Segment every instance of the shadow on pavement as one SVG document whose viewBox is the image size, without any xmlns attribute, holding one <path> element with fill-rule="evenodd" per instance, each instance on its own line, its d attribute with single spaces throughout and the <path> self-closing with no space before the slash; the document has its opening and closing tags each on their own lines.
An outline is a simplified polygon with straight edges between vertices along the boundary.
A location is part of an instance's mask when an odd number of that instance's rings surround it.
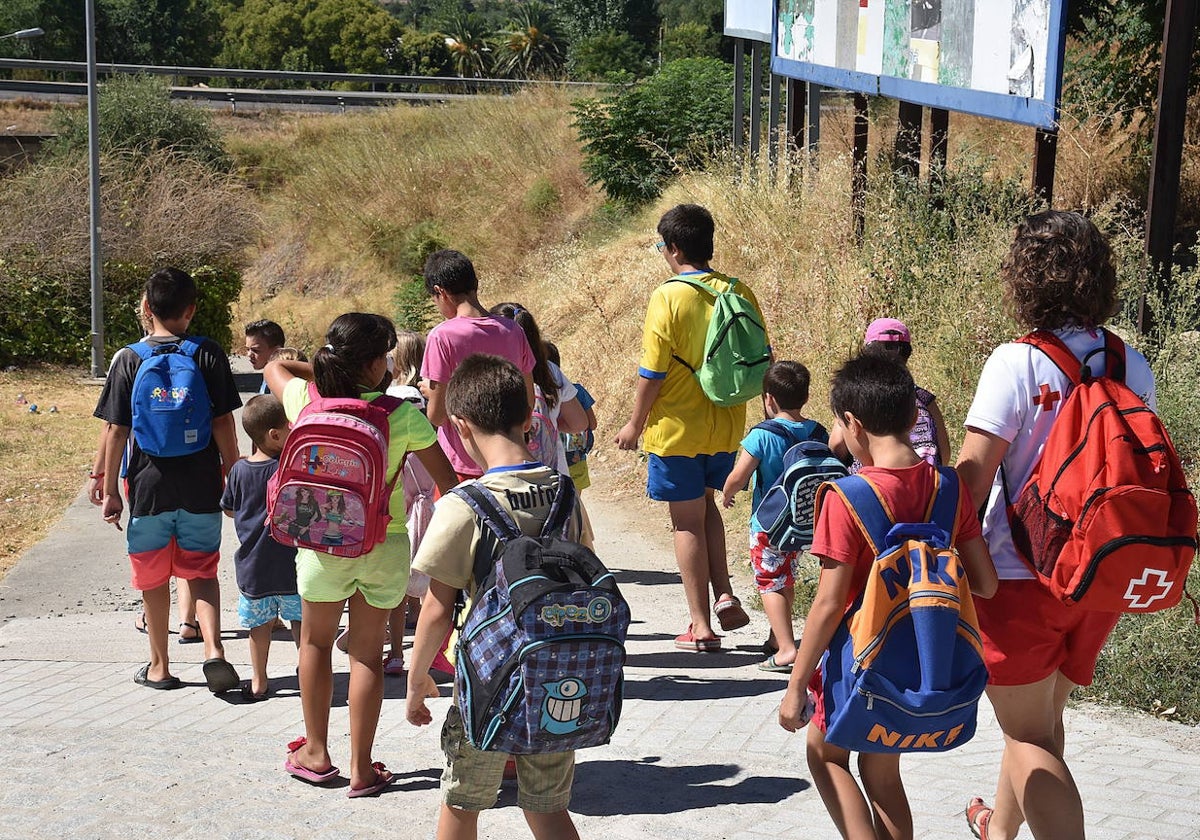
<svg viewBox="0 0 1200 840">
<path fill-rule="evenodd" d="M 654 570 L 638 570 L 634 571 L 614 569 L 610 568 L 619 585 L 633 584 L 646 586 L 673 585 L 680 584 L 680 576 L 678 572 L 666 572 Z"/>
<path fill-rule="evenodd" d="M 577 765 L 571 807 L 572 812 L 592 816 L 676 813 L 689 810 L 743 804 L 774 804 L 810 787 L 809 781 L 783 776 L 752 776 L 731 784 L 718 784 L 737 775 L 741 768 L 735 764 L 709 764 L 690 766 L 661 765 L 659 757 L 648 757 L 638 761 L 589 761 Z"/>
<path fill-rule="evenodd" d="M 624 698 L 653 701 L 688 701 L 757 696 L 773 692 L 782 692 L 786 687 L 787 679 L 723 680 L 700 679 L 684 676 L 662 675 L 646 680 L 626 679 L 624 685 Z"/>
<path fill-rule="evenodd" d="M 625 666 L 667 670 L 683 669 L 688 670 L 701 670 L 738 668 L 761 662 L 763 658 L 760 652 L 748 651 L 732 648 L 718 652 L 704 653 L 670 650 L 653 653 L 627 655 Z M 643 637 L 629 637 L 652 639 L 658 636 L 647 636 Z M 665 640 L 671 637 L 661 636 Z"/>
</svg>

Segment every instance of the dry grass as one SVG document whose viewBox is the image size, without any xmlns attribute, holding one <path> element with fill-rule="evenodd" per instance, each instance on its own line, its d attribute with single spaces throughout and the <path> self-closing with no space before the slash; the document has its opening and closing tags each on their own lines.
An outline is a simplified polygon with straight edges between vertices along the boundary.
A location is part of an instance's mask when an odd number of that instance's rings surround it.
<svg viewBox="0 0 1200 840">
<path fill-rule="evenodd" d="M 23 552 L 45 536 L 61 516 L 61 512 L 78 493 L 92 465 L 100 425 L 92 415 L 100 389 L 82 382 L 83 372 L 48 368 L 29 368 L 24 370 L 0 372 L 0 422 L 5 430 L 0 447 L 0 578 L 12 567 Z M 34 415 L 26 404 L 17 404 L 19 394 L 39 409 Z M 57 413 L 50 413 L 51 407 L 57 407 Z M 102 526 L 97 515 L 97 528 Z"/>
</svg>

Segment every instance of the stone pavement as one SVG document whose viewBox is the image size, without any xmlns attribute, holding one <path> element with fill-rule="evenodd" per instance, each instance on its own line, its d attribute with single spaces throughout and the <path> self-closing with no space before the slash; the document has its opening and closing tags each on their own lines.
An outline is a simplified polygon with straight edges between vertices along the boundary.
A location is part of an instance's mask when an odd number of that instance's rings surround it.
<svg viewBox="0 0 1200 840">
<path fill-rule="evenodd" d="M 438 726 L 415 729 L 403 719 L 404 679 L 389 677 L 375 752 L 397 775 L 397 782 L 377 799 L 347 800 L 342 789 L 312 788 L 281 770 L 287 740 L 303 732 L 292 643 L 280 634 L 272 648 L 272 698 L 258 705 L 212 696 L 203 687 L 200 646 L 170 644 L 174 673 L 190 685 L 174 692 L 153 692 L 131 682 L 146 653 L 145 638 L 131 626 L 140 600 L 129 587 L 123 536 L 105 524 L 81 494 L 46 541 L 33 548 L 0 585 L 0 838 L 87 838 L 157 836 L 184 838 L 432 838 L 437 807 Z M 584 838 L 836 838 L 836 833 L 807 774 L 802 735 L 789 735 L 775 724 L 784 678 L 756 670 L 766 620 L 755 612 L 751 626 L 726 636 L 724 653 L 677 653 L 670 642 L 687 622 L 661 509 L 592 496 L 588 500 L 602 558 L 615 570 L 633 610 L 624 714 L 611 746 L 581 752 L 571 809 Z M 1200 742 L 1196 729 L 1094 707 L 1079 707 L 1068 712 L 1068 753 L 1085 798 L 1090 838 L 1200 838 Z M 962 811 L 969 796 L 992 792 L 1000 747 L 998 728 L 984 703 L 977 738 L 949 754 L 905 757 L 903 770 L 919 838 L 969 838 Z M 237 624 L 231 562 L 223 562 L 225 649 L 244 677 L 249 677 L 247 641 Z M 484 838 L 529 837 L 512 791 L 505 790 L 498 807 L 480 820 Z M 346 658 L 335 651 L 336 683 L 331 735 L 335 763 L 347 753 Z M 431 705 L 439 723 L 449 702 L 448 685 Z M 235 540 L 229 523 L 224 549 L 231 556 Z"/>
</svg>

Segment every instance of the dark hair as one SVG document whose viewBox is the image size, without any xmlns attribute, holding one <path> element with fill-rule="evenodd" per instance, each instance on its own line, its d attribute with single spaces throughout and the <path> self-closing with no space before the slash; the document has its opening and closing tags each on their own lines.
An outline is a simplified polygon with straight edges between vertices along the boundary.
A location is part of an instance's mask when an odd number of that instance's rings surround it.
<svg viewBox="0 0 1200 840">
<path fill-rule="evenodd" d="M 864 345 L 862 352 L 863 354 L 885 359 L 906 365 L 912 353 L 912 346 L 910 342 L 904 341 L 872 341 Z"/>
<path fill-rule="evenodd" d="M 446 413 L 468 421 L 485 433 L 509 435 L 522 429 L 530 413 L 524 377 L 515 364 L 501 357 L 487 354 L 473 354 L 458 365 L 446 386 Z"/>
<path fill-rule="evenodd" d="M 834 375 L 831 386 L 831 408 L 836 418 L 841 419 L 847 411 L 860 420 L 867 432 L 879 436 L 905 436 L 914 424 L 916 415 L 915 383 L 907 368 L 895 361 L 869 354 L 862 354 L 844 364 Z"/>
<path fill-rule="evenodd" d="M 667 211 L 661 218 L 657 227 L 657 231 L 665 245 L 679 248 L 686 260 L 693 265 L 704 265 L 712 258 L 715 225 L 710 212 L 704 207 L 694 204 L 680 204 Z"/>
<path fill-rule="evenodd" d="M 554 343 L 546 341 L 544 344 L 548 360 L 556 365 L 561 366 L 561 358 L 559 350 Z"/>
<path fill-rule="evenodd" d="M 245 325 L 245 337 L 257 336 L 269 345 L 277 348 L 285 346 L 285 335 L 281 326 L 275 322 L 264 319 L 260 319 Z"/>
<path fill-rule="evenodd" d="M 559 386 L 549 366 L 548 354 L 540 335 L 540 331 L 532 314 L 518 303 L 507 302 L 492 306 L 491 313 L 514 320 L 523 330 L 535 358 L 535 364 L 532 375 L 535 385 L 540 389 L 548 407 L 552 408 L 558 403 L 559 393 Z"/>
<path fill-rule="evenodd" d="M 780 408 L 786 410 L 801 409 L 809 400 L 810 379 L 810 371 L 799 361 L 784 361 L 772 363 L 766 371 L 763 378 L 763 392 L 775 399 Z"/>
<path fill-rule="evenodd" d="M 1013 243 L 1001 266 L 1000 275 L 1016 318 L 1026 326 L 1034 328 L 1056 329 L 1073 324 L 1084 327 L 1098 327 L 1117 311 L 1117 279 L 1109 244 L 1093 222 L 1079 213 L 1052 210 L 1027 217 L 1017 228 Z"/>
<path fill-rule="evenodd" d="M 257 394 L 249 399 L 243 408 L 241 417 L 243 428 L 254 444 L 261 449 L 269 431 L 288 426 L 288 421 L 282 403 L 272 394 Z"/>
<path fill-rule="evenodd" d="M 425 261 L 423 272 L 427 292 L 432 295 L 436 286 L 442 288 L 444 292 L 454 295 L 466 294 L 478 290 L 478 279 L 473 265 L 470 259 L 460 252 L 452 249 L 443 249 L 430 254 Z"/>
<path fill-rule="evenodd" d="M 194 280 L 188 273 L 173 267 L 165 267 L 154 272 L 147 280 L 145 286 L 145 294 L 151 313 L 160 321 L 169 321 L 181 318 L 189 307 L 197 302 L 197 288 Z"/>
<path fill-rule="evenodd" d="M 357 398 L 365 390 L 375 390 L 380 383 L 362 382 L 366 366 L 388 353 L 396 344 L 396 333 L 391 321 L 380 315 L 353 312 L 340 315 L 330 326 L 326 336 L 326 345 L 317 350 L 313 358 L 314 381 L 321 396 L 328 398 L 341 397 Z"/>
</svg>

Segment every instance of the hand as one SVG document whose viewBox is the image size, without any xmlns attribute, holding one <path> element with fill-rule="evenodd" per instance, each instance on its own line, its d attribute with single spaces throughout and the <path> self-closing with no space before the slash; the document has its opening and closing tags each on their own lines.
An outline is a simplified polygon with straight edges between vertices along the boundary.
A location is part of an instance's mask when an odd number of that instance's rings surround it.
<svg viewBox="0 0 1200 840">
<path fill-rule="evenodd" d="M 102 512 L 103 520 L 114 525 L 118 531 L 122 530 L 120 520 L 123 509 L 123 504 L 119 495 L 105 495 L 103 499 Z"/>
<path fill-rule="evenodd" d="M 104 480 L 102 476 L 100 477 L 89 477 L 86 490 L 88 499 L 91 504 L 95 506 L 101 506 L 104 498 Z"/>
<path fill-rule="evenodd" d="M 723 508 L 728 509 L 734 505 L 737 491 L 735 490 L 732 491 L 722 490 L 722 504 Z"/>
<path fill-rule="evenodd" d="M 614 440 L 619 449 L 631 451 L 637 449 L 638 441 L 642 431 L 631 421 L 621 428 Z"/>
<path fill-rule="evenodd" d="M 794 732 L 803 727 L 810 721 L 814 710 L 807 691 L 795 689 L 789 686 L 781 703 L 779 714 L 779 722 L 782 728 L 790 732 Z"/>
<path fill-rule="evenodd" d="M 417 383 L 417 388 L 425 399 L 427 403 L 431 397 L 432 390 L 429 385 L 429 381 L 424 378 L 420 378 Z"/>
<path fill-rule="evenodd" d="M 412 725 L 419 726 L 429 725 L 432 721 L 432 716 L 425 702 L 427 697 L 437 697 L 440 693 L 435 682 L 427 672 L 423 675 L 416 675 L 410 671 L 406 702 L 406 718 Z"/>
</svg>

